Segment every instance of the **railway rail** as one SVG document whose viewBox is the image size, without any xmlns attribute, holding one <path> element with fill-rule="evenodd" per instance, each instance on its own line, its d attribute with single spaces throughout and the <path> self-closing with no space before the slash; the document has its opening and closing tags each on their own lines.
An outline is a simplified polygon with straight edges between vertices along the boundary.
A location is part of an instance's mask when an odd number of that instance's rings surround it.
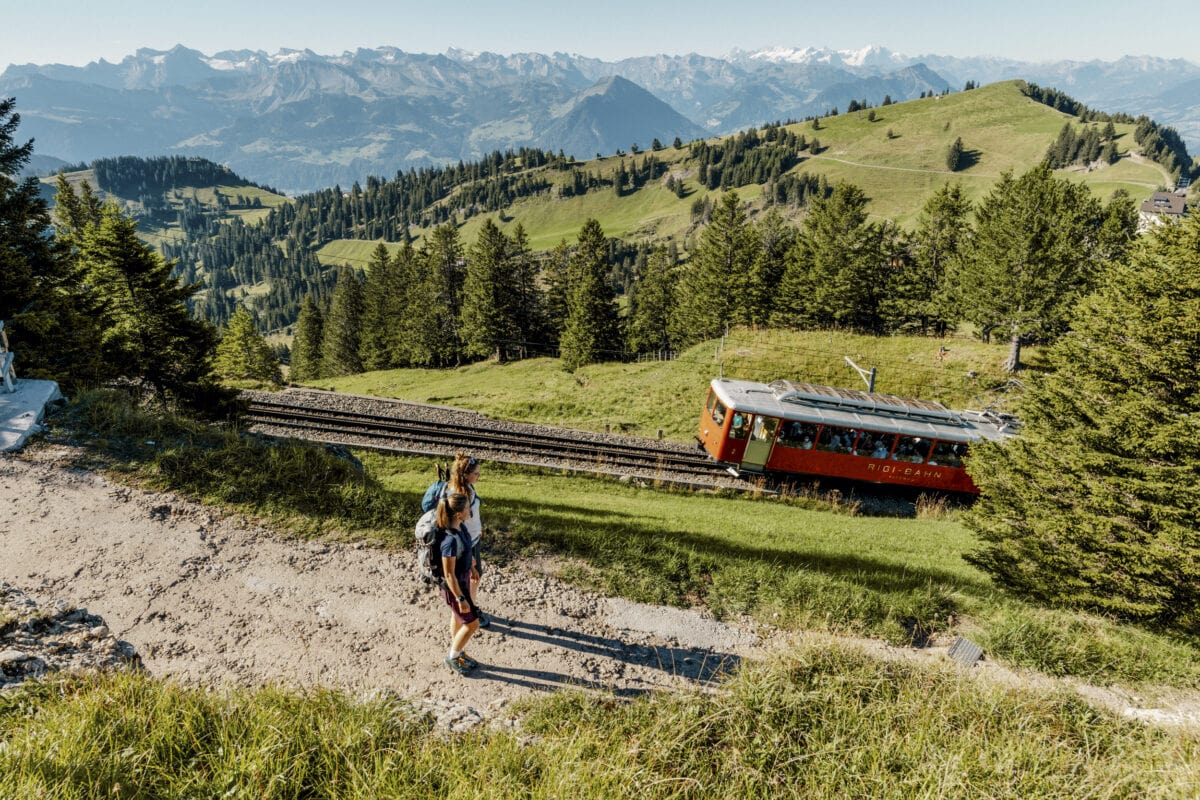
<svg viewBox="0 0 1200 800">
<path fill-rule="evenodd" d="M 733 477 L 701 451 L 679 443 L 499 421 L 477 413 L 450 408 L 319 391 L 290 391 L 282 393 L 245 392 L 248 408 L 245 419 L 251 431 L 265 435 L 295 438 L 389 452 L 446 457 L 462 449 L 489 460 L 704 488 L 729 488 L 751 490 L 760 488 Z"/>
</svg>

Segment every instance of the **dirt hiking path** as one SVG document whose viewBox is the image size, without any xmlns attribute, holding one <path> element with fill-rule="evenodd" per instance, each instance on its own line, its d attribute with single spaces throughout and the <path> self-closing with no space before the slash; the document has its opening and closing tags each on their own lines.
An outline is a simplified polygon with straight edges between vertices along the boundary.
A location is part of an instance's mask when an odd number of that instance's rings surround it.
<svg viewBox="0 0 1200 800">
<path fill-rule="evenodd" d="M 449 639 L 449 609 L 415 577 L 412 554 L 346 544 L 285 539 L 239 516 L 225 516 L 179 497 L 123 487 L 97 474 L 60 467 L 72 454 L 63 447 L 47 446 L 0 458 L 0 579 L 20 588 L 42 607 L 61 599 L 102 617 L 116 637 L 133 645 L 151 674 L 203 685 L 280 683 L 295 686 L 324 686 L 353 691 L 392 690 L 412 699 L 466 707 L 488 717 L 515 698 L 571 685 L 609 689 L 625 695 L 706 682 L 760 646 L 750 626 L 725 625 L 696 612 L 640 605 L 574 589 L 542 574 L 527 561 L 487 573 L 480 600 L 496 621 L 476 636 L 467 651 L 484 665 L 467 679 L 453 674 L 443 663 Z"/>
</svg>

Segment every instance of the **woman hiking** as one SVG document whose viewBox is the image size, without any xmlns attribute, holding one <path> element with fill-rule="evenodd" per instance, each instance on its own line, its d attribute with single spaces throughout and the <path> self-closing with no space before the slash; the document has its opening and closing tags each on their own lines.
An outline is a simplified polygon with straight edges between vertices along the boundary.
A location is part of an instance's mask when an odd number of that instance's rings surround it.
<svg viewBox="0 0 1200 800">
<path fill-rule="evenodd" d="M 443 571 L 442 596 L 451 611 L 451 643 L 445 662 L 452 671 L 462 675 L 478 667 L 478 663 L 466 655 L 466 646 L 479 627 L 479 613 L 471 598 L 471 575 L 474 570 L 470 536 L 463 524 L 471 510 L 467 494 L 451 493 L 442 496 L 437 508 L 437 525 L 442 531 L 440 547 Z"/>
<path fill-rule="evenodd" d="M 479 585 L 482 572 L 482 564 L 480 554 L 480 541 L 483 528 L 479 513 L 480 499 L 475 490 L 475 484 L 480 475 L 480 465 L 479 460 L 459 452 L 449 470 L 449 477 L 446 492 L 466 495 L 469 500 L 469 513 L 464 523 L 471 540 L 471 550 L 472 570 L 470 578 L 472 598 L 477 602 Z M 480 628 L 488 628 L 491 620 L 477 608 Z"/>
</svg>

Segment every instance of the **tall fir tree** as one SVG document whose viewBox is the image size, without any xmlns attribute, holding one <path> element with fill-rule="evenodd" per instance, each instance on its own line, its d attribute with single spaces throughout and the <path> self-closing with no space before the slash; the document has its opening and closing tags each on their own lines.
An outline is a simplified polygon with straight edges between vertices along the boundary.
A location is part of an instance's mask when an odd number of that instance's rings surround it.
<svg viewBox="0 0 1200 800">
<path fill-rule="evenodd" d="M 984 331 L 999 330 L 1009 336 L 1010 354 L 1005 367 L 1012 372 L 1020 368 L 1020 349 L 1027 340 L 1049 341 L 1064 331 L 1068 312 L 1083 294 L 1089 291 L 1103 265 L 1098 258 L 1098 230 L 1103 218 L 1103 208 L 1084 185 L 1055 178 L 1048 164 L 1043 163 L 1016 179 L 1007 171 L 976 210 L 975 233 L 956 266 L 954 284 L 964 317 Z"/>
<path fill-rule="evenodd" d="M 694 252 L 681 271 L 677 308 L 672 325 L 675 339 L 682 343 L 690 343 L 720 335 L 728 326 L 750 324 L 754 319 L 751 275 L 758 256 L 757 233 L 749 223 L 746 213 L 736 192 L 727 192 L 720 198 Z"/>
<path fill-rule="evenodd" d="M 416 302 L 410 302 L 408 313 L 416 315 L 420 328 L 412 332 L 431 365 L 450 366 L 459 364 L 463 354 L 460 325 L 466 266 L 461 239 L 456 225 L 448 223 L 436 227 L 429 236 L 422 252 L 422 261 L 425 271 L 423 279 L 413 294 Z"/>
<path fill-rule="evenodd" d="M 311 292 L 305 295 L 297 321 L 289 368 L 289 380 L 296 382 L 312 381 L 323 377 L 321 357 L 324 333 L 324 315 Z"/>
<path fill-rule="evenodd" d="M 620 325 L 614 293 L 608 282 L 609 266 L 609 245 L 598 220 L 588 219 L 579 233 L 578 246 L 571 260 L 567 317 L 560 344 L 561 357 L 563 368 L 572 372 L 581 366 L 613 357 L 622 351 Z"/>
<path fill-rule="evenodd" d="M 671 315 L 676 304 L 674 287 L 676 279 L 677 259 L 672 249 L 661 244 L 649 254 L 631 295 L 629 321 L 627 328 L 628 348 L 634 352 L 653 352 L 673 349 L 670 326 Z"/>
<path fill-rule="evenodd" d="M 19 172 L 33 154 L 32 140 L 19 145 L 13 141 L 20 122 L 13 99 L 0 99 L 0 316 L 15 356 L 14 368 L 19 376 L 56 380 L 69 392 L 77 388 L 98 384 L 108 376 L 102 357 L 98 299 L 91 290 L 81 265 L 49 236 L 51 219 L 36 178 L 18 179 Z"/>
<path fill-rule="evenodd" d="M 216 350 L 214 369 L 217 375 L 233 381 L 249 381 L 277 386 L 283 382 L 279 363 L 274 352 L 257 329 L 249 312 L 243 308 L 236 312 L 222 332 Z"/>
<path fill-rule="evenodd" d="M 942 336 L 957 323 L 959 317 L 950 279 L 964 246 L 971 234 L 970 215 L 971 205 L 958 182 L 942 186 L 927 199 L 918 217 L 916 228 L 911 238 L 911 262 L 899 277 L 895 287 L 895 296 L 900 303 L 903 319 L 924 334 L 932 332 Z"/>
<path fill-rule="evenodd" d="M 568 299 L 570 295 L 570 268 L 572 253 L 570 246 L 564 238 L 550 252 L 546 259 L 544 272 L 546 286 L 545 305 L 547 325 L 555 343 L 559 342 L 566 323 L 568 312 Z"/>
<path fill-rule="evenodd" d="M 545 308 L 545 297 L 539 283 L 541 271 L 539 262 L 532 252 L 527 233 L 519 222 L 515 227 L 511 239 L 508 260 L 511 276 L 512 294 L 510 305 L 510 312 L 516 337 L 520 343 L 517 347 L 522 356 L 526 354 L 530 343 L 544 342 L 552 338 Z"/>
<path fill-rule="evenodd" d="M 881 303 L 889 296 L 892 273 L 881 250 L 883 232 L 868 223 L 866 209 L 867 198 L 858 186 L 840 181 L 829 196 L 813 198 L 796 243 L 789 254 L 773 322 L 791 327 L 834 327 L 879 332 L 883 326 Z"/>
<path fill-rule="evenodd" d="M 1072 330 L 1048 352 L 1049 374 L 1033 378 L 1017 409 L 1024 423 L 1019 436 L 1001 445 L 975 446 L 967 467 L 983 494 L 965 519 L 985 545 L 968 558 L 1014 592 L 1041 602 L 1087 609 L 1200 633 L 1200 437 L 1196 437 L 1195 420 L 1200 414 L 1200 387 L 1193 375 L 1200 358 L 1200 217 L 1194 216 L 1181 225 L 1161 227 L 1135 250 L 1128 264 L 1119 262 L 1106 273 L 1100 289 L 1083 300 L 1072 321 Z"/>
<path fill-rule="evenodd" d="M 460 327 L 465 356 L 483 358 L 494 356 L 502 359 L 504 345 L 515 338 L 517 334 L 512 312 L 515 287 L 512 283 L 513 276 L 509 260 L 512 244 L 489 217 L 481 227 L 475 243 L 469 250 L 464 284 Z"/>
<path fill-rule="evenodd" d="M 340 270 L 324 325 L 321 355 L 321 377 L 335 377 L 363 372 L 363 366 L 360 353 L 364 305 L 362 284 L 355 270 L 344 265 Z"/>
<path fill-rule="evenodd" d="M 137 236 L 136 224 L 113 203 L 100 207 L 98 222 L 80 232 L 78 256 L 102 306 L 103 349 L 111 375 L 139 380 L 152 389 L 161 401 L 177 401 L 190 404 L 207 395 L 211 381 L 211 366 L 217 335 L 211 325 L 190 316 L 185 302 L 200 288 L 198 284 L 184 285 L 172 276 L 173 263 L 166 262 Z"/>
<path fill-rule="evenodd" d="M 361 328 L 360 354 L 364 370 L 392 369 L 401 365 L 401 354 L 395 346 L 406 303 L 407 285 L 402 277 L 399 262 L 391 257 L 387 248 L 382 242 L 372 251 L 363 285 L 363 316 Z"/>
<path fill-rule="evenodd" d="M 780 283 L 786 271 L 787 255 L 795 243 L 797 235 L 796 228 L 785 221 L 777 208 L 772 208 L 755 226 L 757 234 L 756 239 L 758 246 L 755 259 L 751 269 L 749 285 L 749 315 L 751 324 L 763 326 L 768 325 L 776 304 Z"/>
<path fill-rule="evenodd" d="M 427 366 L 433 363 L 433 354 L 430 348 L 433 338 L 425 317 L 425 309 L 434 302 L 432 281 L 427 280 L 424 251 L 418 251 L 409 240 L 391 257 L 396 273 L 396 280 L 403 287 L 400 297 L 398 323 L 390 327 L 390 344 L 397 366 Z"/>
</svg>

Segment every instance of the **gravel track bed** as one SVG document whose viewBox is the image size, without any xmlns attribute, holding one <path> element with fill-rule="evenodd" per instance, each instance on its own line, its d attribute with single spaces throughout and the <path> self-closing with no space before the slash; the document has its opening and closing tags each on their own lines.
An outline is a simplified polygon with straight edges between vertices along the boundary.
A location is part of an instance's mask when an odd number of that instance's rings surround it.
<svg viewBox="0 0 1200 800">
<path fill-rule="evenodd" d="M 498 420 L 476 412 L 450 407 L 308 389 L 289 389 L 279 393 L 245 391 L 242 396 L 251 401 L 293 403 L 310 408 L 385 416 L 398 420 L 408 420 L 430 423 L 463 425 L 510 435 L 568 436 L 577 441 L 606 446 L 648 449 L 670 456 L 694 457 L 702 452 L 696 446 L 677 442 L 569 429 L 545 425 Z M 712 476 L 699 477 L 693 474 L 676 474 L 660 469 L 611 469 L 585 459 L 549 458 L 543 454 L 523 456 L 488 449 L 486 445 L 463 441 L 461 448 L 483 459 L 530 466 L 602 474 L 614 474 L 621 478 L 661 482 L 707 488 L 725 488 L 746 491 L 760 491 L 753 484 L 715 470 Z M 379 440 L 339 433 L 311 436 L 316 440 L 353 447 L 380 448 Z M 296 429 L 257 422 L 251 430 L 264 435 L 299 438 Z M 397 437 L 394 449 L 398 452 L 419 452 L 439 456 L 453 455 L 449 451 L 421 450 Z"/>
</svg>

